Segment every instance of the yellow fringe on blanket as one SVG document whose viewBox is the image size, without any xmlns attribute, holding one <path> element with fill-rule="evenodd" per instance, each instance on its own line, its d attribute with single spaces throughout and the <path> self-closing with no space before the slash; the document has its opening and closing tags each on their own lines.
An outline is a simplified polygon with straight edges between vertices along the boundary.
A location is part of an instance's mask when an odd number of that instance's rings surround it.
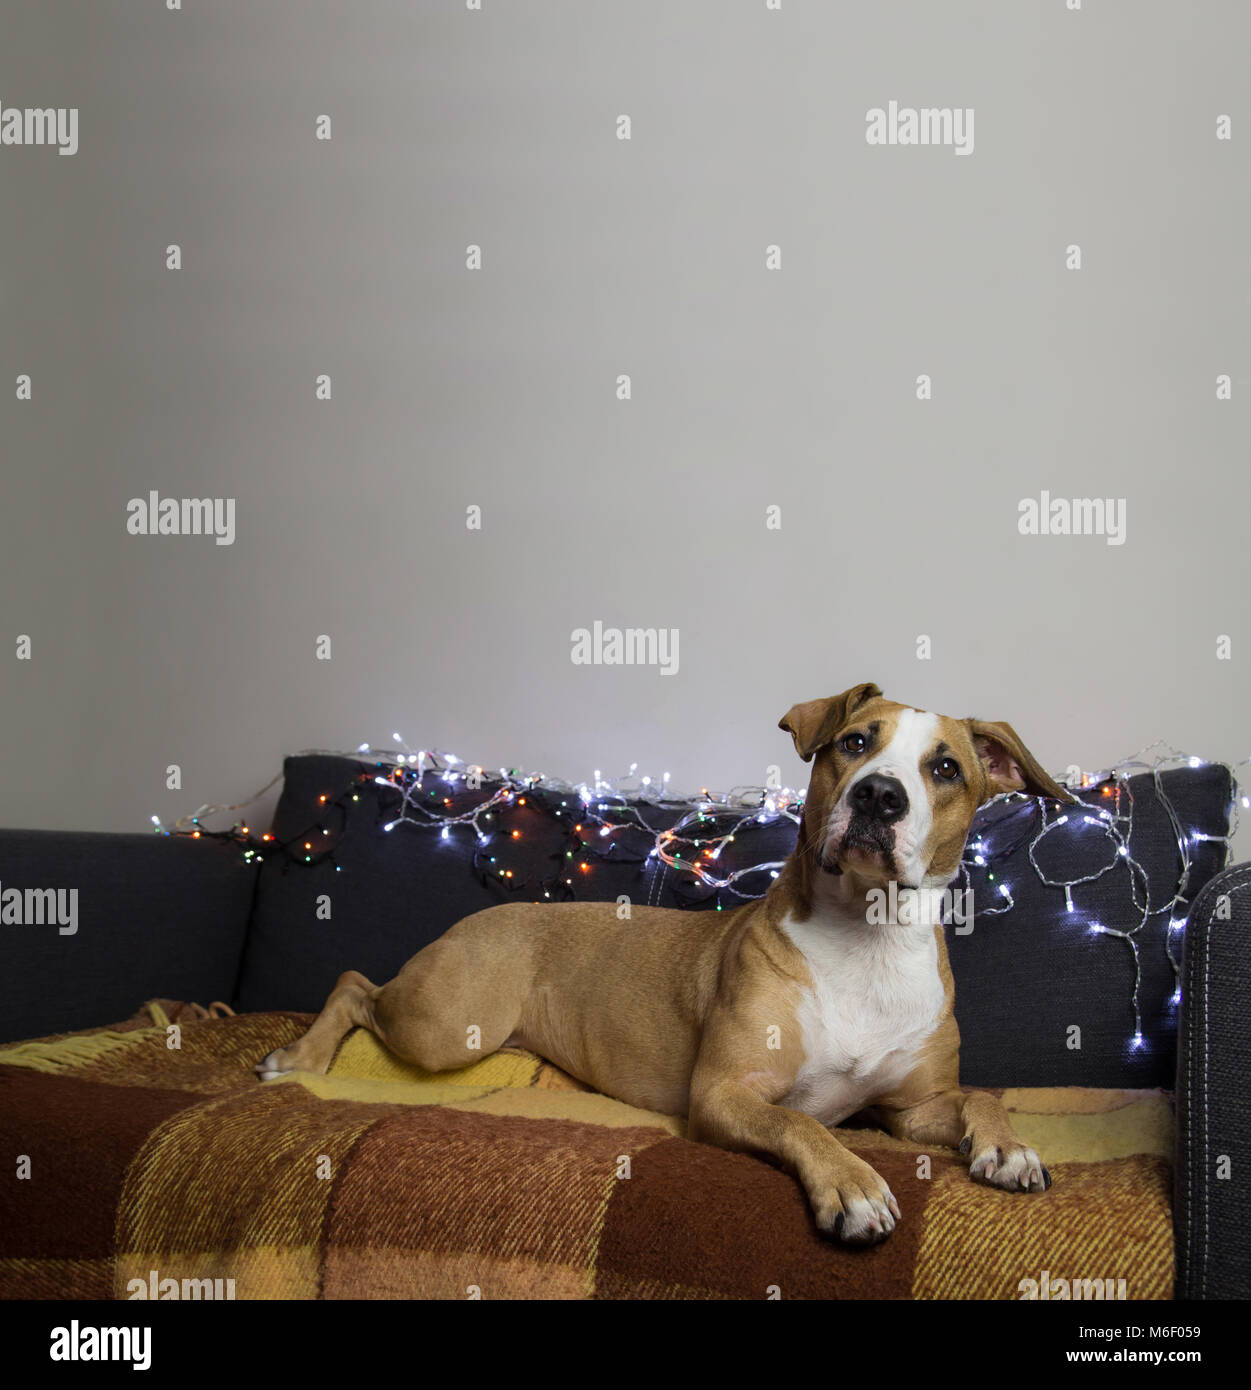
<svg viewBox="0 0 1251 1390">
<path fill-rule="evenodd" d="M 62 1072 L 90 1063 L 118 1049 L 132 1047 L 137 1043 L 164 1031 L 163 1026 L 120 1033 L 107 1031 L 84 1035 L 73 1035 L 54 1041 L 25 1042 L 0 1049 L 0 1066 L 18 1066 L 48 1073 Z"/>
</svg>

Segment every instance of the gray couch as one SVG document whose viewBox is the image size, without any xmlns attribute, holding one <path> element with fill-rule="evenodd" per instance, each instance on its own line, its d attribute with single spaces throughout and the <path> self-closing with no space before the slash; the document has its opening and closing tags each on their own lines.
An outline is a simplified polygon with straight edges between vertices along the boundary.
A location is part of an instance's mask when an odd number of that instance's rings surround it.
<svg viewBox="0 0 1251 1390">
<path fill-rule="evenodd" d="M 247 864 L 235 844 L 151 835 L 0 830 L 0 890 L 55 887 L 79 890 L 73 926 L 45 923 L 4 924 L 5 968 L 0 974 L 0 1042 L 84 1029 L 124 1021 L 149 997 L 225 1002 L 246 1010 L 318 1008 L 338 971 L 351 967 L 385 979 L 413 952 L 461 916 L 501 898 L 500 884 L 437 835 L 383 835 L 391 791 L 375 787 L 374 768 L 345 758 L 307 755 L 286 760 L 286 788 L 273 825 L 279 842 L 301 838 L 317 825 L 334 847 L 312 863 L 270 852 L 265 865 Z M 986 919 L 970 937 L 950 937 L 962 1040 L 962 1079 L 970 1084 L 1159 1087 L 1176 1090 L 1175 1219 L 1178 1297 L 1215 1299 L 1251 1297 L 1251 1204 L 1243 1176 L 1251 1170 L 1251 951 L 1251 864 L 1224 869 L 1225 845 L 1213 843 L 1192 869 L 1185 919 L 1180 1005 L 1170 1010 L 1163 994 L 1174 987 L 1163 938 L 1168 916 L 1141 938 L 1144 1046 L 1125 1047 L 1130 957 L 1106 943 L 1074 938 L 1050 897 L 1022 871 L 1025 842 L 1012 848 L 1017 902 L 1011 917 Z M 1230 786 L 1180 769 L 1170 795 L 1199 824 L 1225 812 Z M 607 899 L 637 888 L 646 863 L 628 855 L 601 862 L 580 895 Z M 520 811 L 538 875 L 573 830 L 532 805 Z M 1163 816 L 1152 822 L 1146 777 L 1137 797 L 1141 836 L 1133 851 L 1148 864 L 1158 851 L 1163 873 L 1177 849 Z M 1086 1019 L 1091 1042 L 1077 1057 L 1050 1040 L 1067 1017 Z M 787 852 L 788 823 L 767 833 L 760 860 Z M 334 894 L 334 921 L 317 924 L 311 905 L 320 894 Z M 716 907 L 708 894 L 692 907 Z"/>
</svg>

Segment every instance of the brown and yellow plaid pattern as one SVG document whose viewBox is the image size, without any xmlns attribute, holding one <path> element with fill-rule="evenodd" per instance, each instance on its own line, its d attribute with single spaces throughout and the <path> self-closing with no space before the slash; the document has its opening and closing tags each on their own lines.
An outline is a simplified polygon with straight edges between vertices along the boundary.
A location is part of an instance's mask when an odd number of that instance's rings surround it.
<svg viewBox="0 0 1251 1390">
<path fill-rule="evenodd" d="M 1002 1092 L 1019 1134 L 1043 1154 L 1056 1184 L 1046 1195 L 1012 1195 L 974 1185 L 954 1152 L 921 1150 L 869 1129 L 840 1129 L 838 1137 L 881 1172 L 900 1201 L 904 1218 L 892 1238 L 870 1250 L 845 1249 L 817 1234 L 795 1179 L 764 1162 L 687 1141 L 682 1121 L 599 1096 L 533 1055 L 508 1050 L 438 1077 L 397 1062 L 365 1031 L 349 1035 L 327 1077 L 294 1075 L 261 1085 L 249 1070 L 258 1057 L 299 1037 L 310 1016 L 278 1013 L 183 1021 L 179 1048 L 170 1047 L 164 1012 L 152 1006 L 156 1026 L 127 1026 L 0 1049 L 0 1118 L 10 1172 L 0 1185 L 0 1296 L 11 1298 L 125 1298 L 130 1279 L 234 1279 L 237 1298 L 1017 1298 L 1024 1279 L 1125 1279 L 1128 1298 L 1171 1297 L 1170 1106 L 1162 1093 L 1047 1089 Z M 28 1156 L 30 1177 L 14 1177 L 14 1155 Z"/>
</svg>

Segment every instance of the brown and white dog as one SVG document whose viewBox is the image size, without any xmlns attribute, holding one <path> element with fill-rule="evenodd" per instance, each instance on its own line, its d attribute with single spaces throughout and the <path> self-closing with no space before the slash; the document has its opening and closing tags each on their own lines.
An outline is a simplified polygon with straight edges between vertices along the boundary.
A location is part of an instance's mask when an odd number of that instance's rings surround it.
<svg viewBox="0 0 1251 1390">
<path fill-rule="evenodd" d="M 1051 1181 L 1037 1154 L 1020 1142 L 997 1098 L 959 1088 L 953 981 L 934 903 L 956 874 L 974 812 L 985 800 L 1010 789 L 1071 800 L 1043 770 L 1007 724 L 940 716 L 883 699 L 877 686 L 866 682 L 834 697 L 796 704 L 781 721 L 805 762 L 816 756 L 796 848 L 763 899 L 724 914 L 638 907 L 620 921 L 616 903 L 506 904 L 475 913 L 416 954 L 390 983 L 377 988 L 357 972 L 345 972 L 307 1035 L 256 1065 L 263 1081 L 294 1069 L 324 1073 L 350 1027 L 369 1027 L 395 1055 L 434 1073 L 456 1068 L 508 1044 L 531 1049 L 600 1091 L 635 1106 L 688 1117 L 688 1137 L 725 1148 L 770 1155 L 800 1179 L 820 1229 L 853 1244 L 879 1241 L 893 1230 L 901 1209 L 881 1176 L 834 1137 L 829 1127 L 868 1107 L 888 1133 L 918 1144 L 959 1148 L 974 1179 L 1011 1191 L 1042 1192 Z M 869 894 L 893 882 L 930 911 L 882 926 L 868 908 Z"/>
</svg>

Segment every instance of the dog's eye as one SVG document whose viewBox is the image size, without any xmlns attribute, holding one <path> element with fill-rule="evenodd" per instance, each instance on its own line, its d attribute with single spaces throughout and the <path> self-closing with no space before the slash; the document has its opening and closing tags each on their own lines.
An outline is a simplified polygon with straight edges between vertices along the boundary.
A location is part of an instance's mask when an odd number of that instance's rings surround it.
<svg viewBox="0 0 1251 1390">
<path fill-rule="evenodd" d="M 863 752 L 868 744 L 864 735 L 859 733 L 852 733 L 845 736 L 840 742 L 840 746 L 843 751 L 849 754 L 855 755 Z"/>
<path fill-rule="evenodd" d="M 953 781 L 960 776 L 960 767 L 951 757 L 944 757 L 935 764 L 934 771 L 935 776 L 944 781 Z"/>
</svg>

